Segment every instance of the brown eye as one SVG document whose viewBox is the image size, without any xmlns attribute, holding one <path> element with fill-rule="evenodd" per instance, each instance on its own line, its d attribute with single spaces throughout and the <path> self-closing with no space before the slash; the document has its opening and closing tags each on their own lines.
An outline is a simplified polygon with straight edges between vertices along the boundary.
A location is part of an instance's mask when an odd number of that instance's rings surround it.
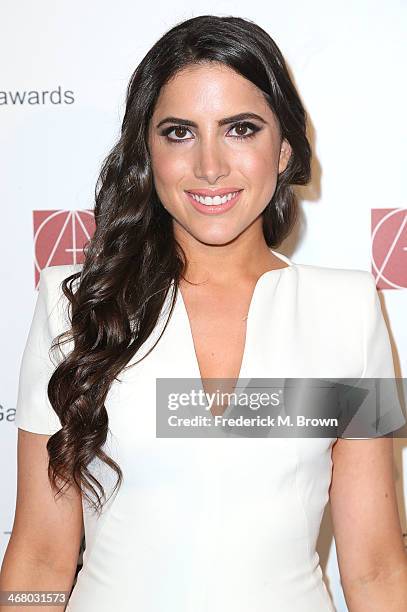
<svg viewBox="0 0 407 612">
<path fill-rule="evenodd" d="M 174 143 L 184 142 L 185 141 L 190 140 L 190 138 L 186 137 L 190 131 L 186 126 L 180 125 L 174 125 L 169 127 L 168 127 L 161 132 L 161 135 L 165 137 L 169 142 Z"/>
<path fill-rule="evenodd" d="M 250 138 L 254 136 L 257 132 L 261 130 L 258 126 L 252 123 L 248 122 L 242 122 L 236 124 L 232 126 L 231 131 L 235 131 L 235 134 L 232 134 L 232 137 L 239 140 Z"/>
<path fill-rule="evenodd" d="M 187 132 L 186 128 L 182 126 L 177 126 L 173 131 L 175 135 L 178 138 L 184 138 Z"/>
<path fill-rule="evenodd" d="M 246 134 L 247 126 L 248 125 L 241 124 L 239 125 L 237 125 L 235 129 L 236 129 L 236 131 L 239 136 L 243 136 Z"/>
</svg>

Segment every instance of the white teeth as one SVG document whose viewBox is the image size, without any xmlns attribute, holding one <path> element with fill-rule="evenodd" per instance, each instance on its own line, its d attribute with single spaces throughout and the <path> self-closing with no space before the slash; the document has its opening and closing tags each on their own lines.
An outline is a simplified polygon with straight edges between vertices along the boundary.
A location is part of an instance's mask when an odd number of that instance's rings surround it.
<svg viewBox="0 0 407 612">
<path fill-rule="evenodd" d="M 203 197 L 196 194 L 190 193 L 190 194 L 194 199 L 202 204 L 209 206 L 210 205 L 217 205 L 224 204 L 237 194 L 239 192 L 232 192 L 221 197 L 217 195 L 217 196 L 213 197 L 207 196 Z"/>
</svg>

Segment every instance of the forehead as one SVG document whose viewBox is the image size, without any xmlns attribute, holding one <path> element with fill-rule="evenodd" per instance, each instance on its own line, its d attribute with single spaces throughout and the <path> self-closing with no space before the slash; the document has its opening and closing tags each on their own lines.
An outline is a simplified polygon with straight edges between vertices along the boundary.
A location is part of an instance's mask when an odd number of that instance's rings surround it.
<svg viewBox="0 0 407 612">
<path fill-rule="evenodd" d="M 206 63 L 188 66 L 175 74 L 167 84 L 162 87 L 154 112 L 155 117 L 162 114 L 178 115 L 184 117 L 216 115 L 226 116 L 245 111 L 255 111 L 265 114 L 272 112 L 260 90 L 253 83 L 227 66 L 217 63 Z"/>
</svg>

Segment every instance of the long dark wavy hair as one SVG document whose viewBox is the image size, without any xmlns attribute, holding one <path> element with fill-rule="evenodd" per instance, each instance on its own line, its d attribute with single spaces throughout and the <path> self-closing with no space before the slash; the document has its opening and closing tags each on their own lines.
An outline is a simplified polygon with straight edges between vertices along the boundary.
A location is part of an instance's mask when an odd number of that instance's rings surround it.
<svg viewBox="0 0 407 612">
<path fill-rule="evenodd" d="M 174 238 L 172 218 L 160 202 L 154 187 L 148 144 L 148 128 L 161 88 L 179 71 L 194 63 L 219 62 L 234 70 L 259 88 L 278 120 L 282 136 L 291 144 L 292 152 L 287 168 L 279 175 L 274 195 L 262 214 L 265 241 L 270 248 L 278 246 L 291 230 L 297 218 L 297 204 L 292 185 L 304 185 L 310 181 L 311 150 L 306 135 L 306 114 L 280 51 L 270 36 L 258 25 L 244 18 L 203 15 L 179 23 L 163 35 L 148 52 L 132 74 L 127 90 L 125 111 L 120 137 L 103 162 L 95 189 L 94 217 L 96 224 L 94 235 L 86 246 L 83 268 L 65 279 L 60 286 L 69 303 L 71 329 L 56 337 L 52 349 L 70 340 L 74 347 L 56 367 L 49 381 L 48 397 L 61 422 L 61 429 L 51 436 L 47 444 L 49 457 L 48 476 L 53 487 L 59 493 L 69 484 L 75 484 L 99 514 L 106 499 L 104 488 L 88 467 L 95 457 L 106 463 L 117 475 L 114 491 L 122 484 L 123 474 L 119 466 L 103 449 L 108 433 L 108 417 L 105 400 L 112 383 L 153 331 L 172 282 L 174 287 L 167 324 L 174 306 L 179 282 L 186 269 L 185 253 Z"/>
</svg>

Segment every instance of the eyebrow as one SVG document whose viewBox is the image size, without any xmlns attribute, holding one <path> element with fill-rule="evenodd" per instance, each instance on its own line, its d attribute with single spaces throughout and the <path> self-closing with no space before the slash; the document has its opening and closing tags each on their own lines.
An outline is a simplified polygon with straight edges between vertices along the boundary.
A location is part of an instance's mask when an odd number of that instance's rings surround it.
<svg viewBox="0 0 407 612">
<path fill-rule="evenodd" d="M 224 118 L 218 121 L 218 125 L 221 126 L 232 123 L 236 122 L 250 119 L 254 119 L 259 121 L 264 124 L 268 123 L 264 119 L 255 113 L 249 112 L 244 112 L 239 114 Z M 166 123 L 171 123 L 188 126 L 196 128 L 199 127 L 197 123 L 187 119 L 183 119 L 170 116 L 163 119 L 158 123 L 156 127 L 158 129 L 162 125 Z"/>
</svg>

